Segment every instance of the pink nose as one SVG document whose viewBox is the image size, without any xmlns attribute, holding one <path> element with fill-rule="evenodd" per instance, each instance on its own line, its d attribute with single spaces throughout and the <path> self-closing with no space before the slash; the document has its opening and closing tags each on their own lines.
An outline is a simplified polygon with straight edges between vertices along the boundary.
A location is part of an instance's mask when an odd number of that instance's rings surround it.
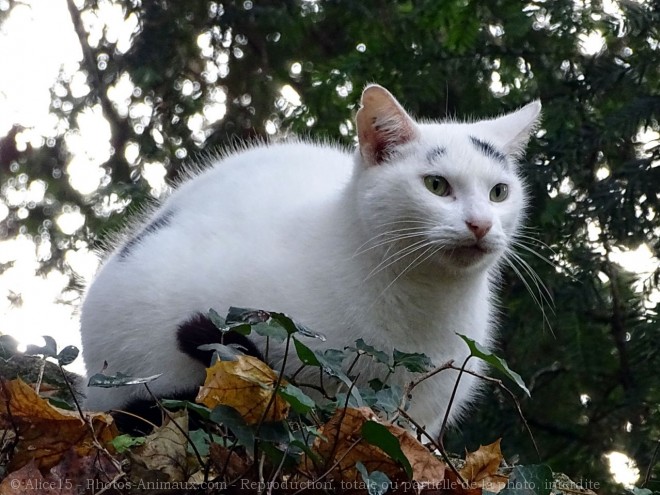
<svg viewBox="0 0 660 495">
<path fill-rule="evenodd" d="M 492 223 L 489 221 L 478 221 L 466 221 L 466 224 L 470 230 L 476 236 L 477 240 L 480 240 L 488 233 L 492 226 Z"/>
</svg>

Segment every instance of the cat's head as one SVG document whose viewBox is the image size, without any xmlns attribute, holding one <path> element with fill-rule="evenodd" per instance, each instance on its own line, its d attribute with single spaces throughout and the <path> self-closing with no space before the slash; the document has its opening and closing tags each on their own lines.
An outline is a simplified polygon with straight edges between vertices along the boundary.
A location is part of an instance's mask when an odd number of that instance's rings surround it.
<svg viewBox="0 0 660 495">
<path fill-rule="evenodd" d="M 382 269 L 391 264 L 401 270 L 438 266 L 461 272 L 491 265 L 509 248 L 523 218 L 526 204 L 525 187 L 519 175 L 517 161 L 538 121 L 541 106 L 538 100 L 516 111 L 497 118 L 466 123 L 450 122 L 416 122 L 388 91 L 378 85 L 370 85 L 365 89 L 356 119 L 359 144 L 356 190 L 360 220 L 369 239 L 359 252 L 370 250 L 382 256 Z"/>
</svg>

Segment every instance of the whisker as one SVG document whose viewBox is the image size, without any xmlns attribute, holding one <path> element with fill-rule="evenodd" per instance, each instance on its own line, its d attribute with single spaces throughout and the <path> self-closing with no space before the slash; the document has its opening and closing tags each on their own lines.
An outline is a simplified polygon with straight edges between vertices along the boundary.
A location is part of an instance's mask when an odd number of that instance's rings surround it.
<svg viewBox="0 0 660 495">
<path fill-rule="evenodd" d="M 372 305 L 376 303 L 391 286 L 402 276 L 414 266 L 416 262 L 430 251 L 433 251 L 436 246 L 430 243 L 423 247 L 418 248 L 418 250 L 424 249 L 424 251 L 418 256 L 399 273 L 381 292 L 375 299 Z"/>
<path fill-rule="evenodd" d="M 383 259 L 365 278 L 362 282 L 365 282 L 378 273 L 385 269 L 386 269 L 423 246 L 429 242 L 427 239 L 422 239 L 402 249 Z"/>
<path fill-rule="evenodd" d="M 380 233 L 374 236 L 370 239 L 358 247 L 356 251 L 353 256 L 356 256 L 373 248 L 385 244 L 389 242 L 393 242 L 401 238 L 407 238 L 397 236 L 394 234 L 404 233 L 408 234 L 417 235 L 421 234 L 425 231 L 418 227 L 409 227 Z M 386 236 L 392 236 L 392 238 L 388 239 L 366 249 L 361 249 L 363 248 L 373 241 L 374 241 L 381 237 L 385 237 Z"/>
</svg>

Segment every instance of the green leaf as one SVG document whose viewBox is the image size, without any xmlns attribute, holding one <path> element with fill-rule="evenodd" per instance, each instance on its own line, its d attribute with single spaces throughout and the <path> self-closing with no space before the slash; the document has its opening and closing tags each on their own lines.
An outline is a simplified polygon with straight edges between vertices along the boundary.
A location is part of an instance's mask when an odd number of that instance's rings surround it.
<svg viewBox="0 0 660 495">
<path fill-rule="evenodd" d="M 90 377 L 88 382 L 88 386 L 92 387 L 111 388 L 148 383 L 153 381 L 162 376 L 163 373 L 147 377 L 134 377 L 118 372 L 114 375 L 105 375 L 101 373 L 98 373 Z"/>
<path fill-rule="evenodd" d="M 259 440 L 272 443 L 283 444 L 288 443 L 291 437 L 286 422 L 282 421 L 278 422 L 262 423 L 258 436 Z"/>
<path fill-rule="evenodd" d="M 69 345 L 64 348 L 56 357 L 57 361 L 60 366 L 65 366 L 75 361 L 79 354 L 79 350 L 76 346 Z"/>
<path fill-rule="evenodd" d="M 111 443 L 117 452 L 121 454 L 124 453 L 134 446 L 139 446 L 144 444 L 147 438 L 143 437 L 134 437 L 130 435 L 126 434 L 122 434 L 117 436 L 111 440 L 110 444 Z"/>
<path fill-rule="evenodd" d="M 517 384 L 527 395 L 531 397 L 530 391 L 527 388 L 521 376 L 517 373 L 510 369 L 505 360 L 495 355 L 475 341 L 466 336 L 461 334 L 456 334 L 465 341 L 469 348 L 472 356 L 479 358 L 486 362 L 503 373 Z"/>
<path fill-rule="evenodd" d="M 369 443 L 378 447 L 403 467 L 409 479 L 412 477 L 412 468 L 409 461 L 401 449 L 399 441 L 385 426 L 374 421 L 368 421 L 363 424 L 361 431 L 362 437 Z"/>
<path fill-rule="evenodd" d="M 271 312 L 270 314 L 271 318 L 284 328 L 288 334 L 298 333 L 307 337 L 316 338 L 324 341 L 327 339 L 323 335 L 315 332 L 295 321 L 290 317 L 283 313 Z"/>
<path fill-rule="evenodd" d="M 214 351 L 218 357 L 222 361 L 236 361 L 238 356 L 245 354 L 235 347 L 218 343 L 214 343 L 212 344 L 204 344 L 198 347 L 199 350 L 207 350 Z"/>
<path fill-rule="evenodd" d="M 288 335 L 288 331 L 278 324 L 272 320 L 266 323 L 261 323 L 254 326 L 253 328 L 256 333 L 262 336 L 272 338 L 275 342 L 282 343 L 287 339 Z"/>
<path fill-rule="evenodd" d="M 208 420 L 211 412 L 211 410 L 205 406 L 188 401 L 184 400 L 161 399 L 161 403 L 165 408 L 174 410 L 181 409 L 185 409 L 189 411 L 193 411 L 197 414 L 204 419 Z"/>
<path fill-rule="evenodd" d="M 246 424 L 243 418 L 238 411 L 229 406 L 223 405 L 218 405 L 210 413 L 210 420 L 216 423 L 221 424 L 228 428 L 236 438 L 239 444 L 246 448 L 249 454 L 253 456 L 254 450 L 254 433 L 250 427 Z"/>
<path fill-rule="evenodd" d="M 386 365 L 391 369 L 392 365 L 391 361 L 389 357 L 385 352 L 378 350 L 374 347 L 370 345 L 366 344 L 362 338 L 356 340 L 355 347 L 348 347 L 352 350 L 356 350 L 361 353 L 366 354 L 370 356 L 375 360 Z"/>
<path fill-rule="evenodd" d="M 368 495 L 382 495 L 388 492 L 391 485 L 391 482 L 387 475 L 380 471 L 373 471 L 372 473 L 368 473 L 365 466 L 361 462 L 357 462 L 356 467 L 360 474 L 367 488 Z"/>
<path fill-rule="evenodd" d="M 251 325 L 268 321 L 271 315 L 266 311 L 247 308 L 230 307 L 225 320 L 227 325 L 240 324 L 246 324 Z"/>
<path fill-rule="evenodd" d="M 315 353 L 311 349 L 294 337 L 293 340 L 297 355 L 300 360 L 303 364 L 317 367 L 321 367 L 321 364 L 317 358 Z"/>
<path fill-rule="evenodd" d="M 48 397 L 48 402 L 52 405 L 61 409 L 70 410 L 75 410 L 73 406 L 64 400 L 54 397 Z"/>
<path fill-rule="evenodd" d="M 376 402 L 375 407 L 376 407 L 387 413 L 392 413 L 396 412 L 402 403 L 403 389 L 398 385 L 393 385 L 393 386 L 382 389 L 376 392 Z"/>
<path fill-rule="evenodd" d="M 510 475 L 506 487 L 498 493 L 501 495 L 550 495 L 553 484 L 553 477 L 552 470 L 546 465 L 531 465 L 529 466 L 518 466 L 514 468 Z"/>
<path fill-rule="evenodd" d="M 364 402 L 357 387 L 353 386 L 353 382 L 343 371 L 341 367 L 345 354 L 341 351 L 334 349 L 328 349 L 322 353 L 318 351 L 314 351 L 314 355 L 325 373 L 342 381 L 351 392 L 351 396 L 354 398 L 356 407 L 363 407 Z"/>
<path fill-rule="evenodd" d="M 52 337 L 48 336 L 42 336 L 45 342 L 45 346 L 27 345 L 25 353 L 27 355 L 41 355 L 45 357 L 50 357 L 55 358 L 57 355 L 57 346 L 56 342 Z"/>
<path fill-rule="evenodd" d="M 409 371 L 417 373 L 426 372 L 432 370 L 434 366 L 429 357 L 421 353 L 407 353 L 394 349 L 393 353 L 394 367 L 403 366 Z"/>
<path fill-rule="evenodd" d="M 278 394 L 286 400 L 296 412 L 303 414 L 310 412 L 316 405 L 313 399 L 307 395 L 299 388 L 291 384 L 284 385 L 286 386 L 281 386 L 278 390 Z"/>
<path fill-rule="evenodd" d="M 208 317 L 211 321 L 218 329 L 222 331 L 226 331 L 227 327 L 225 319 L 220 316 L 215 310 L 211 308 L 207 314 Z"/>
</svg>

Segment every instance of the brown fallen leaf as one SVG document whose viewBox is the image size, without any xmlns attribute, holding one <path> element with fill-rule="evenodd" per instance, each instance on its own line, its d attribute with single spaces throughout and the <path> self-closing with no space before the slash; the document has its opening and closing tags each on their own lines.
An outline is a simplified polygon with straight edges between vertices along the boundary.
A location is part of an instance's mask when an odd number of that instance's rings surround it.
<svg viewBox="0 0 660 495">
<path fill-rule="evenodd" d="M 33 460 L 40 470 L 49 469 L 59 463 L 66 452 L 73 448 L 78 458 L 97 453 L 98 447 L 94 442 L 95 437 L 102 446 L 113 452 L 110 442 L 118 433 L 111 416 L 103 413 L 84 413 L 94 431 L 93 436 L 89 427 L 81 418 L 78 412 L 59 409 L 40 397 L 32 388 L 20 379 L 9 381 L 0 381 L 0 429 L 17 430 L 19 439 L 9 466 L 9 471 L 16 471 Z"/>
<path fill-rule="evenodd" d="M 326 440 L 317 437 L 312 448 L 326 463 L 326 468 L 336 465 L 331 474 L 332 479 L 347 481 L 361 481 L 359 473 L 355 467 L 356 462 L 361 462 L 369 472 L 378 470 L 384 473 L 393 481 L 405 479 L 406 475 L 402 467 L 379 448 L 364 441 L 361 436 L 361 429 L 365 422 L 370 420 L 380 422 L 398 439 L 402 451 L 411 464 L 414 481 L 426 485 L 441 484 L 444 476 L 446 465 L 419 442 L 406 430 L 398 426 L 385 422 L 381 422 L 372 410 L 366 407 L 339 409 L 328 422 L 320 428 L 320 433 Z M 313 469 L 310 459 L 305 459 L 305 466 L 308 471 Z"/>
<path fill-rule="evenodd" d="M 0 484 L 0 495 L 20 495 L 32 492 L 46 495 L 55 494 L 56 492 L 47 487 L 44 478 L 41 474 L 34 461 L 30 461 L 21 468 L 9 474 Z"/>
<path fill-rule="evenodd" d="M 486 489 L 491 492 L 497 493 L 506 486 L 507 478 L 497 473 L 499 467 L 503 459 L 500 447 L 501 438 L 493 443 L 485 446 L 480 446 L 478 450 L 467 454 L 465 464 L 460 471 L 461 476 L 468 482 L 471 487 Z"/>
<path fill-rule="evenodd" d="M 216 472 L 220 473 L 229 478 L 235 478 L 246 473 L 251 464 L 248 459 L 243 457 L 236 452 L 229 449 L 217 443 L 211 443 L 210 448 L 210 459 L 214 467 Z"/>
<path fill-rule="evenodd" d="M 235 361 L 219 361 L 207 370 L 206 380 L 204 386 L 200 388 L 196 401 L 212 408 L 221 405 L 231 406 L 239 412 L 247 424 L 255 424 L 260 421 L 271 398 L 278 375 L 267 365 L 257 358 L 250 356 L 238 356 Z M 277 395 L 268 411 L 265 421 L 281 421 L 287 417 L 289 410 L 289 404 Z"/>
<path fill-rule="evenodd" d="M 188 452 L 188 440 L 184 432 L 188 432 L 188 415 L 186 409 L 175 413 L 170 413 L 172 419 L 149 435 L 142 446 L 132 450 L 129 455 L 132 461 L 140 464 L 153 473 L 162 473 L 165 477 L 158 477 L 159 481 L 178 482 L 186 481 L 195 468 L 196 459 L 192 458 Z M 174 422 L 179 425 L 183 432 L 176 426 Z"/>
</svg>

